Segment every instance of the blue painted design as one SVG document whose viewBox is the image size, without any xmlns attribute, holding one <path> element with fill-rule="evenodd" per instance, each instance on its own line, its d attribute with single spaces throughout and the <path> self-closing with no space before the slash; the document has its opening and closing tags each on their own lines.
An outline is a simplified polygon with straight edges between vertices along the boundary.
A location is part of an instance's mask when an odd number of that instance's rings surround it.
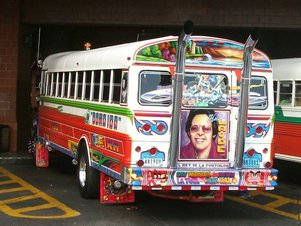
<svg viewBox="0 0 301 226">
<path fill-rule="evenodd" d="M 137 131 L 143 134 L 144 135 L 155 135 L 153 134 L 161 135 L 165 135 L 168 130 L 168 126 L 166 122 L 161 120 L 151 120 L 153 121 L 147 120 L 140 120 L 140 121 L 135 118 L 135 124 Z M 148 131 L 146 131 L 143 129 L 143 125 L 144 125 L 147 124 L 151 127 L 150 128 Z M 159 131 L 158 128 L 159 125 L 162 125 L 162 131 Z"/>
<path fill-rule="evenodd" d="M 155 155 L 152 155 L 148 152 L 150 151 L 145 151 L 141 153 L 141 159 L 149 158 L 156 159 L 162 159 L 163 161 L 165 160 L 165 156 L 164 152 L 158 151 L 157 151 Z"/>
<path fill-rule="evenodd" d="M 247 124 L 248 132 L 246 136 L 248 137 L 259 138 L 265 137 L 269 131 L 270 128 L 270 124 L 260 123 L 249 123 Z M 261 133 L 257 133 L 256 130 L 259 127 L 261 127 L 262 130 Z"/>
</svg>

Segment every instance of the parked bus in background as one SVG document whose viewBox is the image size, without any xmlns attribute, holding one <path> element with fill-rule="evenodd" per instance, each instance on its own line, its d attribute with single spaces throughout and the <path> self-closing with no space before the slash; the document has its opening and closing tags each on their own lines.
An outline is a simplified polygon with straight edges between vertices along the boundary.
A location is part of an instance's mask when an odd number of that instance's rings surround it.
<svg viewBox="0 0 301 226">
<path fill-rule="evenodd" d="M 301 151 L 300 147 L 301 143 L 301 58 L 289 58 L 285 59 L 278 59 L 272 60 L 273 71 L 274 75 L 274 89 L 275 111 L 275 128 L 274 132 L 275 152 L 275 158 L 283 160 L 297 162 L 301 163 Z"/>
<path fill-rule="evenodd" d="M 272 168 L 273 154 L 271 150 L 274 108 L 272 87 L 273 83 L 271 63 L 268 57 L 262 52 L 254 48 L 258 40 L 250 35 L 245 44 L 225 39 L 201 36 L 190 36 L 190 25 L 186 23 L 184 31 L 179 37 L 171 36 L 97 49 L 54 54 L 44 60 L 41 74 L 38 128 L 38 144 L 48 150 L 59 151 L 71 157 L 78 166 L 77 177 L 81 196 L 86 198 L 99 196 L 102 203 L 133 202 L 135 191 L 146 191 L 158 196 L 195 201 L 222 201 L 224 191 L 235 190 L 271 190 L 276 186 L 277 170 Z"/>
</svg>

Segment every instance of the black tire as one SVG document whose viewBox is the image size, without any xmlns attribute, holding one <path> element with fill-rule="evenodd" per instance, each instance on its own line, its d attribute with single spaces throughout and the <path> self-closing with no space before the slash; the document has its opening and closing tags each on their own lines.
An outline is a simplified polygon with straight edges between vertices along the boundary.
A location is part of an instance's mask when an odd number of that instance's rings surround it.
<svg viewBox="0 0 301 226">
<path fill-rule="evenodd" d="M 84 198 L 99 198 L 99 186 L 100 178 L 99 171 L 89 166 L 89 160 L 86 145 L 81 145 L 80 149 L 79 150 L 79 154 L 77 172 L 78 188 L 79 186 L 80 195 Z"/>
</svg>

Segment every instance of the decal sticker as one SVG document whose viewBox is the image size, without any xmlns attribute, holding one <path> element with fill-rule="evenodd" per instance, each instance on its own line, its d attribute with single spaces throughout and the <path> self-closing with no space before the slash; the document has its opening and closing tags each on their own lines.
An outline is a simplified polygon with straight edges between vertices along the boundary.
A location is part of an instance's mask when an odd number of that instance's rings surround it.
<svg viewBox="0 0 301 226">
<path fill-rule="evenodd" d="M 121 120 L 121 117 L 115 115 L 103 113 L 91 111 L 91 112 L 89 111 L 86 113 L 91 115 L 87 116 L 89 115 L 86 115 L 85 119 L 87 123 L 88 120 L 88 124 L 101 127 L 110 129 L 114 130 L 118 130 L 118 124 Z"/>
<path fill-rule="evenodd" d="M 147 171 L 147 176 L 145 177 L 146 179 L 145 184 L 149 186 L 167 186 L 168 184 L 169 176 L 170 178 L 168 171 L 164 170 L 149 170 L 151 171 Z"/>
<path fill-rule="evenodd" d="M 261 170 L 257 170 L 253 171 L 252 170 L 248 171 L 244 171 L 242 176 L 243 182 L 242 186 L 253 186 L 260 187 L 264 186 L 265 182 L 265 173 L 260 171 Z"/>
<path fill-rule="evenodd" d="M 92 134 L 92 142 L 93 146 L 100 148 L 105 148 L 106 146 L 105 141 L 105 137 L 101 136 L 97 134 Z"/>
<path fill-rule="evenodd" d="M 128 171 L 129 178 L 129 182 L 128 183 L 134 186 L 141 186 L 142 184 L 142 182 L 143 178 L 142 173 L 140 169 L 135 169 L 135 170 L 134 172 L 132 168 L 130 168 L 126 171 Z"/>
<path fill-rule="evenodd" d="M 173 179 L 175 184 L 180 185 L 232 185 L 238 185 L 238 173 L 229 171 L 225 172 L 200 171 L 194 172 L 178 171 L 173 174 Z"/>
</svg>

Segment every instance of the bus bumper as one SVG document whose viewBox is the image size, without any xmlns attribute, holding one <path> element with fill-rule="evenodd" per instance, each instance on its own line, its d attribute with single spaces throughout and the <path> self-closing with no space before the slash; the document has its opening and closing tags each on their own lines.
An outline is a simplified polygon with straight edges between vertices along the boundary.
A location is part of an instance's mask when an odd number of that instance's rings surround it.
<svg viewBox="0 0 301 226">
<path fill-rule="evenodd" d="M 192 190 L 196 191 L 200 190 L 220 191 L 251 190 L 273 190 L 276 185 L 277 187 L 277 180 L 278 170 L 274 169 L 263 169 L 259 168 L 251 169 L 201 169 L 197 170 L 185 169 L 163 169 L 141 168 L 127 168 L 124 175 L 126 184 L 130 185 L 133 190 Z"/>
</svg>

